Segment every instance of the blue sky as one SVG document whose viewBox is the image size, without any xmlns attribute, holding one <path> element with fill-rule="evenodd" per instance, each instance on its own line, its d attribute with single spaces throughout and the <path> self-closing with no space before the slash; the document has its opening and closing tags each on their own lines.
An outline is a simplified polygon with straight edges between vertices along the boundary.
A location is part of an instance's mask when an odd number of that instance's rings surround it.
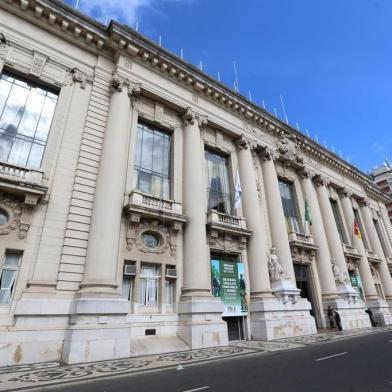
<svg viewBox="0 0 392 392">
<path fill-rule="evenodd" d="M 232 88 L 234 79 L 233 60 L 236 60 L 241 94 L 248 96 L 249 90 L 253 101 L 259 104 L 264 100 L 267 109 L 273 114 L 275 107 L 280 118 L 284 118 L 279 96 L 282 95 L 290 124 L 299 126 L 304 133 L 308 132 L 322 144 L 339 151 L 360 169 L 367 170 L 382 163 L 386 156 L 392 159 L 392 128 L 390 119 L 392 114 L 392 0 L 139 0 L 79 0 L 78 9 L 104 22 L 107 17 L 134 27 L 137 19 L 140 32 L 156 42 L 162 37 L 162 46 L 178 54 L 183 47 L 185 60 L 197 66 L 202 61 L 204 71 L 216 78 L 219 70 L 222 81 Z M 66 0 L 70 5 L 75 5 L 78 0 Z"/>
</svg>

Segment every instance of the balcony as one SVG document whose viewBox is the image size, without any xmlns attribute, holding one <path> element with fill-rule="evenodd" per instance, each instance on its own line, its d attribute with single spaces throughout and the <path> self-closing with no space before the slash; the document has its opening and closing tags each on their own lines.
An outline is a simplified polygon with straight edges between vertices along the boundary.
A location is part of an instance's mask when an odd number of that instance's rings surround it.
<svg viewBox="0 0 392 392">
<path fill-rule="evenodd" d="M 214 210 L 212 210 L 207 213 L 207 228 L 218 231 L 222 232 L 231 233 L 237 235 L 241 235 L 250 236 L 252 231 L 246 229 L 246 220 L 243 218 L 224 214 Z"/>
<path fill-rule="evenodd" d="M 366 255 L 368 259 L 370 262 L 378 264 L 382 262 L 382 261 L 376 253 L 368 249 L 366 249 Z"/>
<path fill-rule="evenodd" d="M 0 161 L 0 190 L 17 196 L 23 196 L 33 204 L 33 199 L 36 201 L 43 196 L 47 192 L 48 188 L 45 180 L 43 171 L 24 167 L 6 162 Z"/>
<path fill-rule="evenodd" d="M 165 221 L 172 223 L 177 222 L 181 224 L 186 222 L 186 217 L 182 213 L 182 204 L 173 200 L 157 198 L 157 197 L 134 190 L 129 196 L 128 201 L 124 208 L 126 213 L 137 220 L 142 216 L 143 217 Z"/>
<path fill-rule="evenodd" d="M 359 254 L 357 249 L 347 244 L 342 244 L 344 253 L 346 257 L 354 259 L 360 259 L 361 257 L 361 255 Z"/>
<path fill-rule="evenodd" d="M 288 234 L 290 246 L 303 248 L 306 249 L 310 250 L 314 250 L 318 248 L 315 243 L 313 237 L 309 234 L 310 235 L 294 232 L 293 232 L 288 233 Z"/>
</svg>

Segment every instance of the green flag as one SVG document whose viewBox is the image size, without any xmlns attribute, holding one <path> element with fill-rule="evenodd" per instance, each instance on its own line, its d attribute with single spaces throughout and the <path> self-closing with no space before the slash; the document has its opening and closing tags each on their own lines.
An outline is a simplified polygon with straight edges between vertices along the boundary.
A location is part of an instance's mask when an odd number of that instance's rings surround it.
<svg viewBox="0 0 392 392">
<path fill-rule="evenodd" d="M 308 222 L 309 225 L 312 225 L 312 218 L 309 206 L 307 199 L 305 199 L 305 221 Z"/>
</svg>

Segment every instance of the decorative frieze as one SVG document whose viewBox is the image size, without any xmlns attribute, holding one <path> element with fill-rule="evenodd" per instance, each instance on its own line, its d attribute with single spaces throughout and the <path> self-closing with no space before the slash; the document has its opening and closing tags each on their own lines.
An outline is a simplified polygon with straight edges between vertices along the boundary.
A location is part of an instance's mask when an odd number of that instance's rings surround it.
<svg viewBox="0 0 392 392">
<path fill-rule="evenodd" d="M 48 58 L 46 55 L 37 51 L 35 51 L 34 50 L 32 63 L 30 68 L 29 73 L 35 76 L 40 77 L 42 73 Z"/>
</svg>

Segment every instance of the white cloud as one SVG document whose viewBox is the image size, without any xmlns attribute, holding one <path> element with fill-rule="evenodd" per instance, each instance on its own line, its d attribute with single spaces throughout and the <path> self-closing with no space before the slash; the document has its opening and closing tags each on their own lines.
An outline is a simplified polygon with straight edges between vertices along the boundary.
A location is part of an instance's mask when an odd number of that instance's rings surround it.
<svg viewBox="0 0 392 392">
<path fill-rule="evenodd" d="M 102 22 L 113 19 L 120 22 L 129 25 L 133 28 L 140 12 L 143 8 L 157 11 L 159 4 L 166 3 L 182 3 L 189 4 L 194 0 L 79 0 L 79 10 Z"/>
</svg>

